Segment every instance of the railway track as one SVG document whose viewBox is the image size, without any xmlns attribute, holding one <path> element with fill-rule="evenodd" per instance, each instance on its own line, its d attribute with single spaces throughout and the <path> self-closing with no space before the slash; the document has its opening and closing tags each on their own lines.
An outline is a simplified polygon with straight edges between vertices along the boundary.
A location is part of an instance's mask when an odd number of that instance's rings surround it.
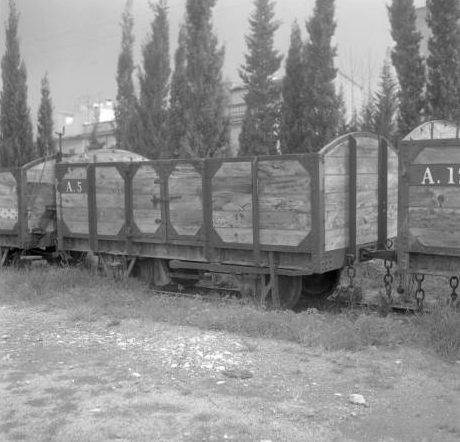
<svg viewBox="0 0 460 442">
<path fill-rule="evenodd" d="M 203 300 L 209 302 L 213 302 L 238 305 L 256 305 L 256 301 L 242 297 L 239 290 L 233 287 L 225 287 L 213 286 L 209 284 L 197 284 L 196 286 L 185 289 L 169 289 L 167 290 L 156 287 L 152 289 L 154 293 L 162 296 L 173 297 L 178 297 Z M 320 311 L 345 311 L 351 307 L 345 302 L 338 302 L 330 298 L 310 297 L 302 297 L 296 306 L 293 310 L 297 313 L 311 309 L 316 309 Z M 386 313 L 390 313 L 402 315 L 409 315 L 416 314 L 418 311 L 416 306 L 412 304 L 394 304 L 387 306 Z M 368 310 L 372 311 L 382 312 L 382 306 L 372 302 L 362 301 L 355 304 L 352 308 L 363 311 Z M 425 307 L 424 312 L 430 312 Z"/>
</svg>

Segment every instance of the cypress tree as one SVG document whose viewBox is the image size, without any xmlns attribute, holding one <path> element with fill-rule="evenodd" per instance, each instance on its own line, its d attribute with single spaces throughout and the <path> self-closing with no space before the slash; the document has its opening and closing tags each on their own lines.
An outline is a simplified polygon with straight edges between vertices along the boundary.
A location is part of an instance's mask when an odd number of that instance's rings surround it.
<svg viewBox="0 0 460 442">
<path fill-rule="evenodd" d="M 350 132 L 350 125 L 347 120 L 347 111 L 343 87 L 341 86 L 337 95 L 337 107 L 338 117 L 337 136 L 339 136 Z"/>
<path fill-rule="evenodd" d="M 116 79 L 118 88 L 117 93 L 115 111 L 116 129 L 115 133 L 116 137 L 116 148 L 134 151 L 138 149 L 138 139 L 136 119 L 136 99 L 132 77 L 134 69 L 133 52 L 134 37 L 133 32 L 134 20 L 132 14 L 132 10 L 133 0 L 127 0 L 122 16 L 121 24 L 122 32 L 121 50 L 118 58 L 117 73 Z"/>
<path fill-rule="evenodd" d="M 6 49 L 1 62 L 3 88 L 0 97 L 0 131 L 1 135 L 0 160 L 1 167 L 15 167 L 23 165 L 33 159 L 34 152 L 32 126 L 30 115 L 30 110 L 27 105 L 27 74 L 25 65 L 20 56 L 18 32 L 19 17 L 14 0 L 9 0 L 9 15 L 6 30 Z"/>
<path fill-rule="evenodd" d="M 143 56 L 143 70 L 139 75 L 140 88 L 139 107 L 139 113 L 141 126 L 140 135 L 140 152 L 149 158 L 154 159 L 161 158 L 166 147 L 168 114 L 167 103 L 169 91 L 170 62 L 169 53 L 169 26 L 166 0 L 161 0 L 156 4 L 152 4 L 154 16 L 148 41 L 144 44 L 142 52 Z"/>
<path fill-rule="evenodd" d="M 396 71 L 400 89 L 399 94 L 399 100 L 398 131 L 400 136 L 404 136 L 421 123 L 423 110 L 426 106 L 424 98 L 425 72 L 424 61 L 420 53 L 420 47 L 421 35 L 416 29 L 416 14 L 413 0 L 393 0 L 388 9 L 391 26 L 391 34 L 395 42 L 395 46 L 391 54 L 392 61 Z"/>
<path fill-rule="evenodd" d="M 188 88 L 187 90 L 186 69 L 186 28 L 182 26 L 179 32 L 178 46 L 175 53 L 174 66 L 174 70 L 171 81 L 170 108 L 169 112 L 168 133 L 168 145 L 164 152 L 164 158 L 192 157 L 193 153 L 188 149 L 188 145 L 186 141 L 186 132 L 184 122 L 186 119 L 186 107 Z"/>
<path fill-rule="evenodd" d="M 54 149 L 53 130 L 52 105 L 49 82 L 47 75 L 46 73 L 41 82 L 41 100 L 38 113 L 37 124 L 37 138 L 36 142 L 37 150 L 37 154 L 41 157 L 51 155 L 54 153 Z"/>
<path fill-rule="evenodd" d="M 187 0 L 186 7 L 186 37 L 185 41 L 186 51 L 185 76 L 187 93 L 185 95 L 185 141 L 184 146 L 186 150 L 181 152 L 181 156 L 205 157 L 211 157 L 220 151 L 228 142 L 228 118 L 226 114 L 227 97 L 222 79 L 222 69 L 224 57 L 224 47 L 218 47 L 218 41 L 213 31 L 212 24 L 212 10 L 216 0 Z"/>
<path fill-rule="evenodd" d="M 240 71 L 240 76 L 248 90 L 245 96 L 246 110 L 239 139 L 241 155 L 253 155 L 276 154 L 278 138 L 277 129 L 279 125 L 280 88 L 273 77 L 280 67 L 282 58 L 274 48 L 274 35 L 280 24 L 274 20 L 274 0 L 254 0 L 255 9 L 249 20 L 250 26 L 250 33 L 246 38 L 248 52 L 245 56 L 245 64 Z"/>
<path fill-rule="evenodd" d="M 428 42 L 429 55 L 427 59 L 428 72 L 427 87 L 427 109 L 429 118 L 455 120 L 459 118 L 460 90 L 460 30 L 458 24 L 460 17 L 460 8 L 458 0 L 427 0 L 427 22 L 432 34 Z"/>
<path fill-rule="evenodd" d="M 282 86 L 282 102 L 280 132 L 281 149 L 282 153 L 295 153 L 302 152 L 305 136 L 304 129 L 303 112 L 304 104 L 301 92 L 304 88 L 304 75 L 305 65 L 303 55 L 303 50 L 304 44 L 301 37 L 301 32 L 297 20 L 292 27 L 290 45 L 286 62 L 286 72 Z"/>
<path fill-rule="evenodd" d="M 388 60 L 386 60 L 383 66 L 380 78 L 379 88 L 375 95 L 375 108 L 373 116 L 373 131 L 388 138 L 389 140 L 394 141 L 396 132 L 396 113 L 398 106 L 398 91 L 396 82 L 391 72 L 391 66 Z"/>
<path fill-rule="evenodd" d="M 374 125 L 375 105 L 373 97 L 372 97 L 369 92 L 369 96 L 367 101 L 363 102 L 362 109 L 361 109 L 358 121 L 358 127 L 360 131 L 369 132 L 374 132 Z"/>
<path fill-rule="evenodd" d="M 334 20 L 335 0 L 316 0 L 313 16 L 307 23 L 307 28 L 310 38 L 305 49 L 306 64 L 304 90 L 303 89 L 304 107 L 303 116 L 305 123 L 305 131 L 306 135 L 302 151 L 317 151 L 334 138 L 337 132 L 338 118 L 335 82 L 337 70 L 334 66 L 334 60 L 337 50 L 331 41 L 335 31 L 336 25 Z"/>
</svg>

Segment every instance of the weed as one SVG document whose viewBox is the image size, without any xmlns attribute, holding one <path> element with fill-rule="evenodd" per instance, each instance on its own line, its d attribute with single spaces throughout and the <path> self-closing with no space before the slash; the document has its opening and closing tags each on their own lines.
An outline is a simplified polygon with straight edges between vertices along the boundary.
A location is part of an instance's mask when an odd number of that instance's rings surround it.
<svg viewBox="0 0 460 442">
<path fill-rule="evenodd" d="M 402 319 L 391 316 L 384 318 L 368 312 L 349 312 L 337 314 L 310 309 L 300 313 L 289 311 L 268 311 L 247 305 L 210 303 L 196 298 L 176 298 L 158 295 L 139 280 L 116 281 L 98 276 L 83 269 L 64 269 L 51 267 L 44 269 L 21 270 L 12 268 L 5 268 L 0 275 L 0 302 L 25 302 L 66 309 L 71 319 L 77 321 L 94 321 L 100 318 L 117 322 L 125 318 L 141 318 L 147 321 L 166 322 L 176 325 L 197 327 L 208 330 L 221 330 L 235 333 L 248 338 L 270 338 L 298 343 L 306 347 L 321 348 L 330 351 L 342 350 L 356 351 L 370 346 L 383 347 L 392 347 L 400 344 L 429 346 L 446 359 L 460 359 L 460 313 L 448 307 L 437 307 L 431 314 Z M 257 345 L 245 339 L 246 351 L 253 352 L 257 350 Z"/>
<path fill-rule="evenodd" d="M 419 315 L 413 320 L 418 328 L 418 333 L 422 341 L 430 345 L 440 355 L 449 360 L 460 359 L 460 312 L 457 310 L 445 305 L 438 304 L 434 306 L 429 314 Z"/>
</svg>

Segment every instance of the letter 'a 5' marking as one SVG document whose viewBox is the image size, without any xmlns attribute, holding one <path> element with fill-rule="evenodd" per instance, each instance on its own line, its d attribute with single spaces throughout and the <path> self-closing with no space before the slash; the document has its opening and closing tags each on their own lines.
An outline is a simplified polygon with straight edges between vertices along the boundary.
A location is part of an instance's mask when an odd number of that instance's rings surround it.
<svg viewBox="0 0 460 442">
<path fill-rule="evenodd" d="M 59 186 L 59 191 L 64 194 L 78 194 L 87 193 L 88 188 L 86 179 L 63 179 Z"/>
</svg>

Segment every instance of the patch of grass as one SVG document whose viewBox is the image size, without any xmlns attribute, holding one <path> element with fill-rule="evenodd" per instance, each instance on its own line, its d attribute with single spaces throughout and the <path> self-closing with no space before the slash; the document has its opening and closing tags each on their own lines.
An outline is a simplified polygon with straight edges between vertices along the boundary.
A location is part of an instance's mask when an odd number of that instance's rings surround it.
<svg viewBox="0 0 460 442">
<path fill-rule="evenodd" d="M 438 304 L 433 307 L 430 313 L 418 316 L 414 320 L 416 325 L 421 339 L 433 348 L 438 354 L 447 359 L 456 360 L 460 360 L 460 313 L 458 309 L 454 309 L 449 306 Z"/>
<path fill-rule="evenodd" d="M 95 275 L 83 269 L 52 268 L 25 270 L 5 268 L 0 275 L 0 302 L 24 302 L 66 309 L 71 319 L 77 321 L 94 321 L 102 317 L 117 320 L 125 318 L 141 318 L 148 321 L 166 322 L 176 325 L 197 327 L 207 330 L 219 330 L 236 333 L 249 338 L 270 338 L 294 342 L 309 347 L 321 347 L 328 351 L 345 350 L 356 351 L 370 346 L 383 347 L 393 347 L 400 344 L 429 346 L 445 359 L 460 359 L 460 313 L 449 308 L 437 307 L 432 314 L 403 318 L 391 316 L 383 318 L 371 313 L 350 311 L 339 314 L 319 311 L 312 309 L 298 313 L 290 311 L 269 311 L 239 304 L 223 304 L 204 301 L 200 299 L 160 296 L 148 288 L 146 284 L 134 279 L 119 281 Z M 255 351 L 258 347 L 248 341 L 247 351 Z"/>
</svg>

